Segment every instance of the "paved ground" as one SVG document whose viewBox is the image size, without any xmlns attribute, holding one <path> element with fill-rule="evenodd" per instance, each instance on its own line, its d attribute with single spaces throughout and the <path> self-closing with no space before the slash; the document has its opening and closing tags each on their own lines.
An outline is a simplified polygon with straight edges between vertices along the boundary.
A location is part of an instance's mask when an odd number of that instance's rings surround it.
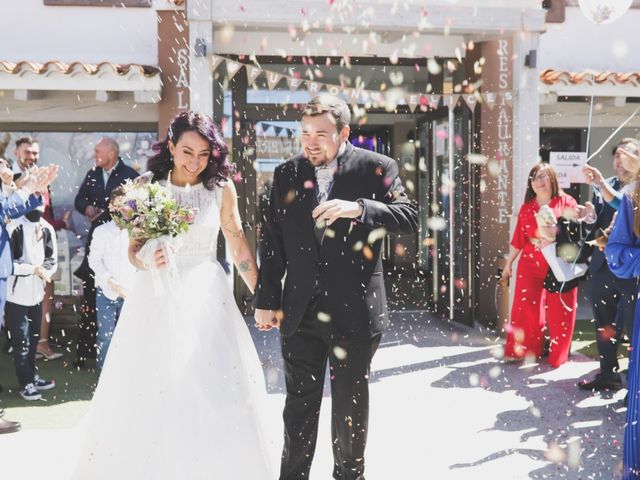
<svg viewBox="0 0 640 480">
<path fill-rule="evenodd" d="M 501 348 L 496 338 L 419 313 L 405 313 L 394 317 L 393 327 L 386 335 L 374 360 L 371 381 L 371 425 L 367 458 L 367 480 L 409 479 L 560 479 L 612 479 L 618 477 L 624 416 L 622 405 L 624 391 L 593 396 L 574 387 L 576 380 L 597 368 L 596 362 L 576 353 L 566 365 L 553 371 L 545 363 L 523 366 L 502 364 L 494 358 Z M 66 479 L 65 466 L 77 440 L 72 427 L 81 417 L 87 405 L 88 375 L 70 372 L 64 388 L 77 389 L 71 400 L 25 407 L 9 392 L 0 395 L 0 405 L 7 406 L 7 417 L 24 420 L 25 428 L 18 434 L 0 436 L 0 471 L 4 474 L 25 472 L 25 465 L 34 465 L 33 452 L 37 452 L 37 465 L 53 469 L 45 475 L 49 479 Z M 263 335 L 256 332 L 255 337 L 269 383 L 271 416 L 276 437 L 273 454 L 277 459 L 279 447 L 280 413 L 284 398 L 277 335 Z M 330 399 L 326 394 L 321 416 L 321 430 L 311 480 L 328 480 L 332 465 L 329 431 Z M 74 387 L 77 383 L 85 385 L 85 389 Z"/>
</svg>

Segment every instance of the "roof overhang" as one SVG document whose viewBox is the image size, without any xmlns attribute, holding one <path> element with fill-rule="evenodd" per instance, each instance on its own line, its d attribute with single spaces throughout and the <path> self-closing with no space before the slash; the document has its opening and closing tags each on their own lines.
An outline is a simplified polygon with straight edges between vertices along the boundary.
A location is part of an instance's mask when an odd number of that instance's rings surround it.
<svg viewBox="0 0 640 480">
<path fill-rule="evenodd" d="M 640 72 L 602 72 L 586 70 L 579 72 L 571 72 L 551 69 L 547 69 L 541 72 L 539 90 L 541 94 L 546 95 L 581 97 L 640 97 Z"/>
<path fill-rule="evenodd" d="M 14 91 L 16 99 L 28 100 L 30 96 L 35 98 L 44 95 L 48 91 L 75 91 L 80 92 L 95 91 L 97 98 L 103 101 L 108 101 L 110 95 L 116 95 L 122 92 L 133 93 L 135 100 L 141 103 L 157 103 L 161 97 L 161 82 L 160 73 L 157 67 L 134 64 L 121 65 L 108 62 L 104 62 L 97 64 L 88 64 L 79 62 L 67 63 L 55 61 L 40 63 L 23 61 L 17 63 L 4 61 L 0 61 L 0 90 Z"/>
</svg>

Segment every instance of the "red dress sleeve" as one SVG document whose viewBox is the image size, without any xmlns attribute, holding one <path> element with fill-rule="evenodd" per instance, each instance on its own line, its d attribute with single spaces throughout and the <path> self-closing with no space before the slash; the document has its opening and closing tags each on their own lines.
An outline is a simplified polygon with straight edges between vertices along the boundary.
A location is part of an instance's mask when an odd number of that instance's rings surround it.
<svg viewBox="0 0 640 480">
<path fill-rule="evenodd" d="M 511 242 L 511 246 L 517 249 L 522 250 L 526 246 L 528 242 L 525 230 L 525 218 L 529 209 L 528 209 L 526 204 L 523 204 L 520 209 L 518 216 L 517 222 Z"/>
</svg>

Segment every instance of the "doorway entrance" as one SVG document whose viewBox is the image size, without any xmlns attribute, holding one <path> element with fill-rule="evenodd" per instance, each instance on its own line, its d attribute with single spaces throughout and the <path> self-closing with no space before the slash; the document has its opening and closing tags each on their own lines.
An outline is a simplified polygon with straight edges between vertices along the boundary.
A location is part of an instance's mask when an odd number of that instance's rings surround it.
<svg viewBox="0 0 640 480">
<path fill-rule="evenodd" d="M 418 197 L 420 229 L 418 263 L 426 279 L 426 292 L 435 311 L 449 319 L 471 324 L 477 298 L 477 280 L 476 269 L 478 226 L 479 170 L 473 159 L 474 146 L 473 135 L 473 116 L 465 107 L 453 109 L 444 107 L 421 116 L 417 123 L 419 148 L 418 175 Z"/>
</svg>

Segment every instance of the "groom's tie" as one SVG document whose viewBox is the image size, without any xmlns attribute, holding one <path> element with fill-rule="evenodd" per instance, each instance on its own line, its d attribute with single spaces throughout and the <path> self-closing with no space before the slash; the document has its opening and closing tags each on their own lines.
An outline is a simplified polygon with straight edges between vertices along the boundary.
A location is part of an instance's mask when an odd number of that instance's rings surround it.
<svg viewBox="0 0 640 480">
<path fill-rule="evenodd" d="M 333 169 L 328 166 L 322 166 L 320 167 L 316 167 L 317 199 L 319 204 L 325 202 L 329 196 L 333 182 Z M 321 245 L 326 229 L 326 225 L 322 224 L 316 224 L 315 230 L 315 236 L 319 246 Z"/>
<path fill-rule="evenodd" d="M 327 166 L 316 167 L 317 194 L 317 198 L 319 203 L 321 203 L 327 200 L 333 183 L 333 169 Z"/>
</svg>

